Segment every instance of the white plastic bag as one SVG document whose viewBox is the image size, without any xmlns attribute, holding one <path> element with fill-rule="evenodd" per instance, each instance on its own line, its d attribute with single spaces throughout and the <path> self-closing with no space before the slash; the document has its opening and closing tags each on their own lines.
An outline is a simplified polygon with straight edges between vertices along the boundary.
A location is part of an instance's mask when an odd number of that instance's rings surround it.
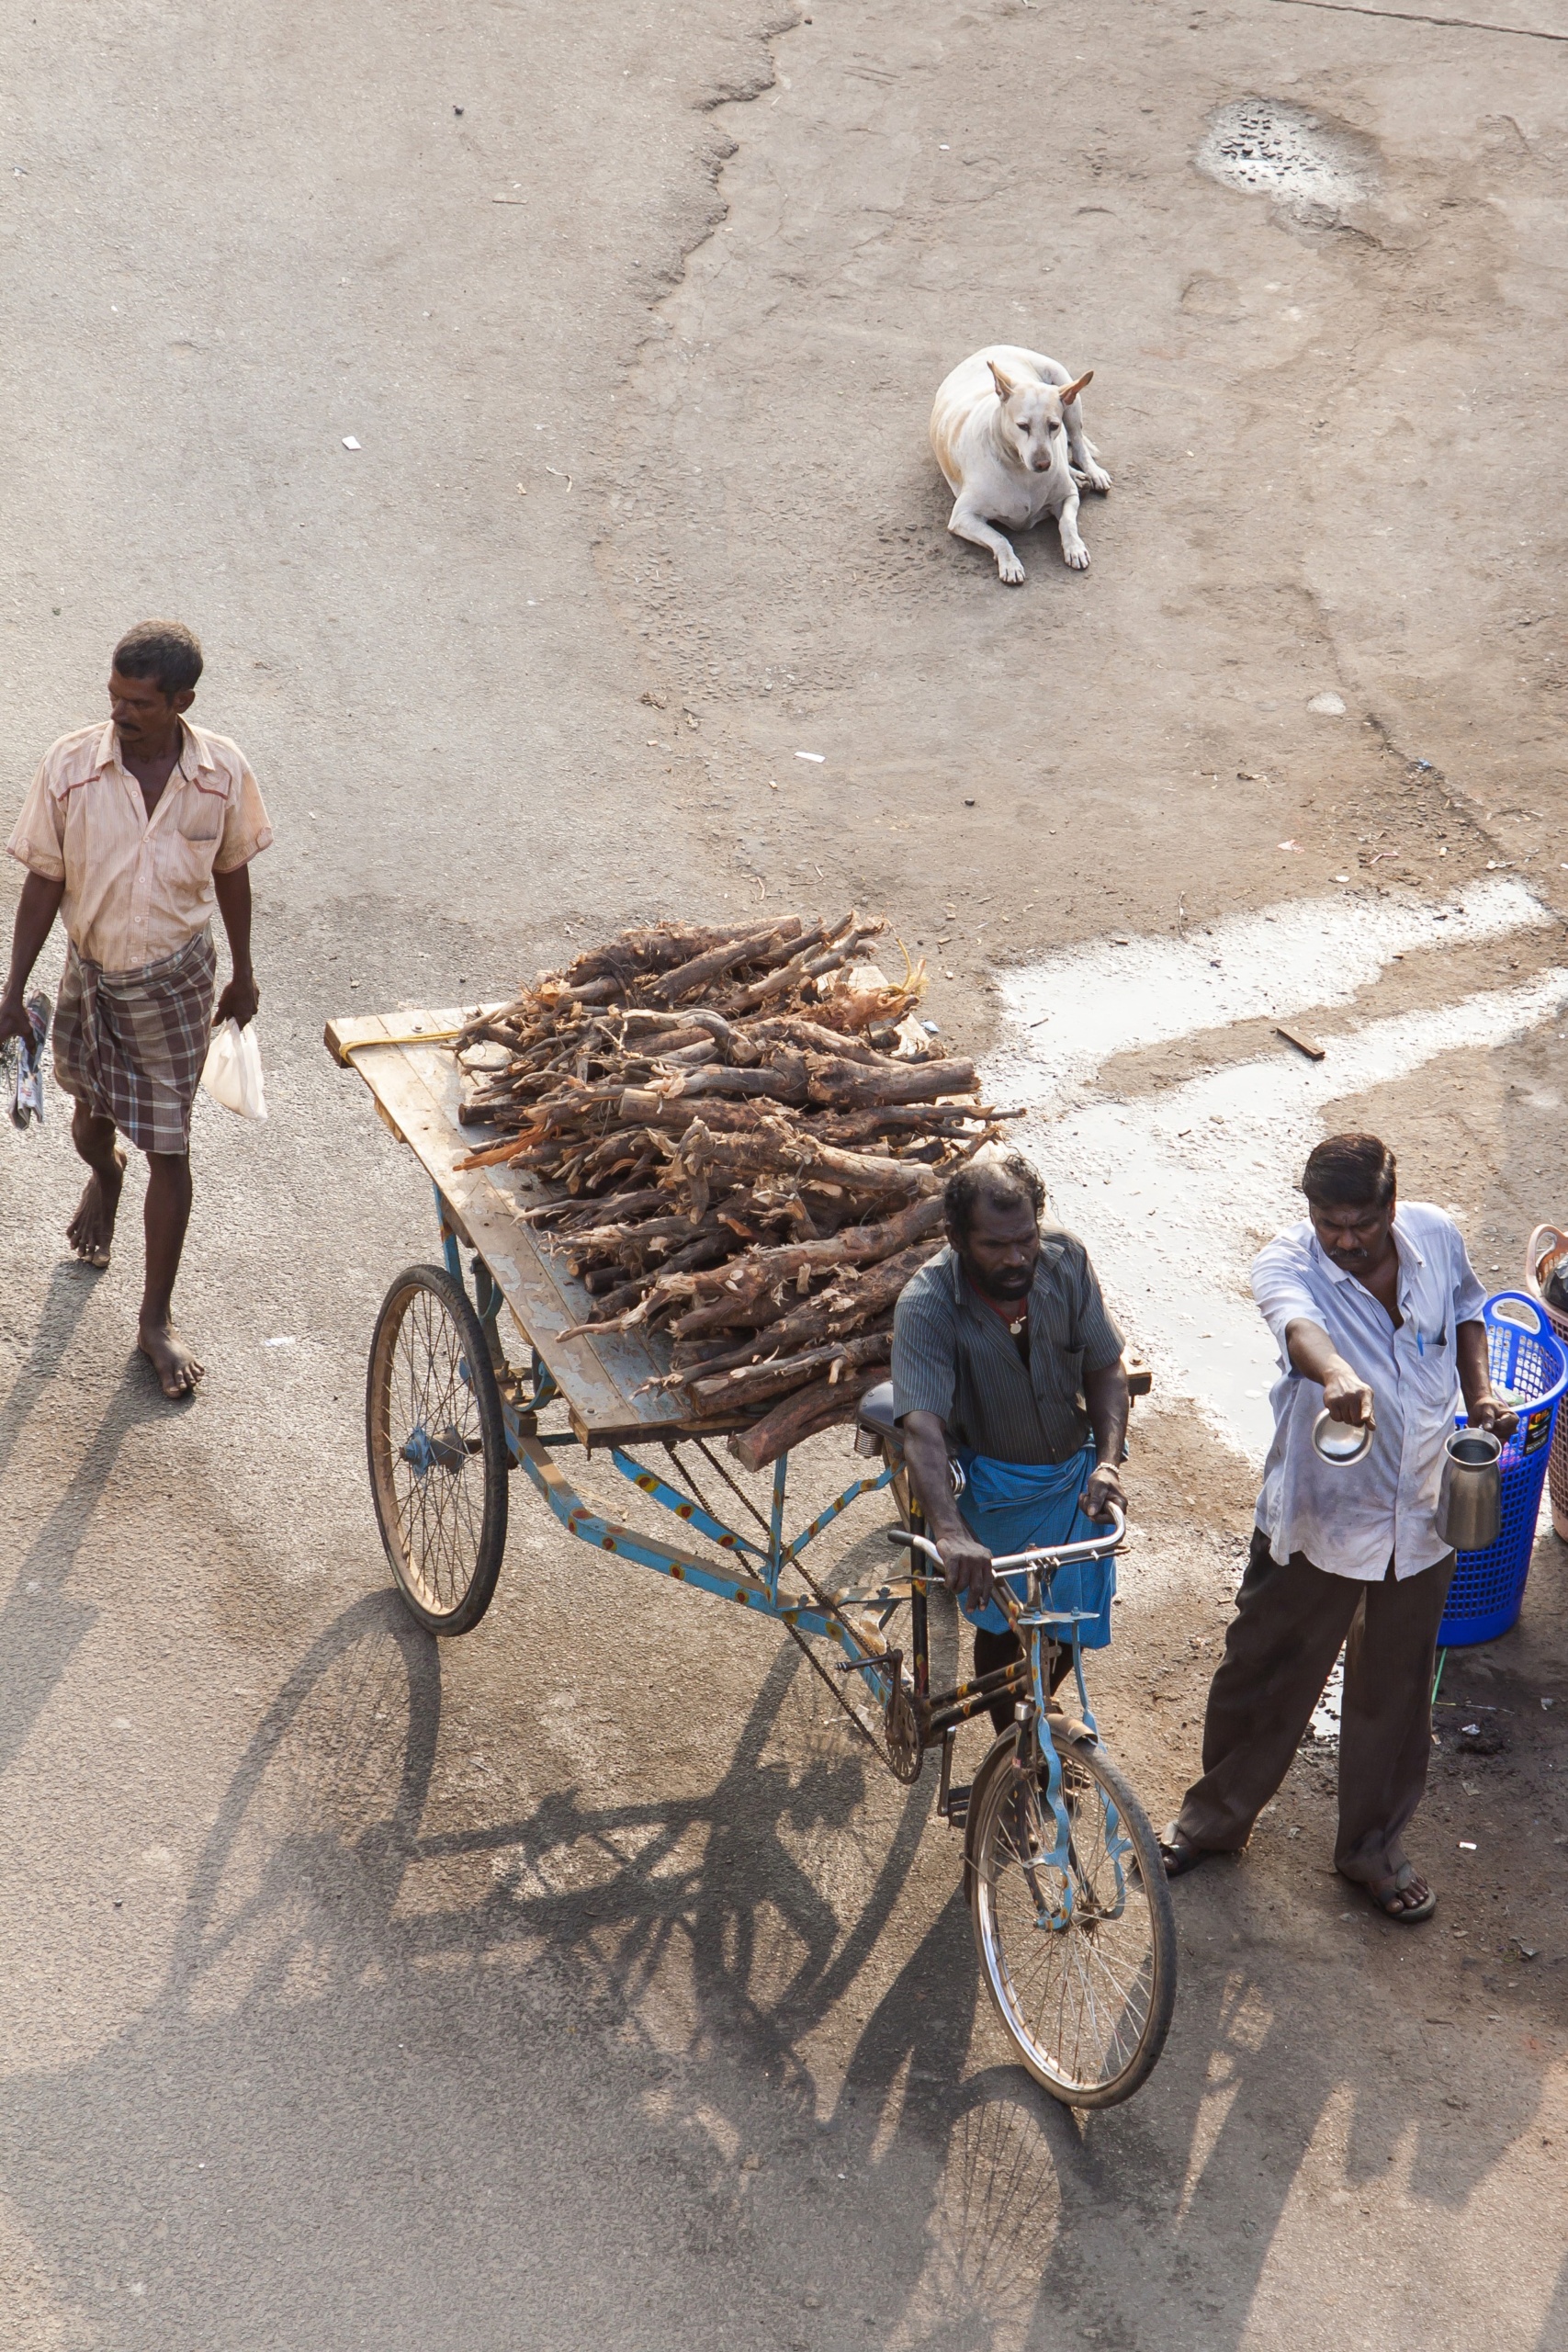
<svg viewBox="0 0 1568 2352">
<path fill-rule="evenodd" d="M 203 1069 L 201 1084 L 217 1102 L 243 1117 L 259 1122 L 267 1116 L 261 1061 L 254 1022 L 243 1028 L 231 1017 L 215 1035 Z"/>
</svg>

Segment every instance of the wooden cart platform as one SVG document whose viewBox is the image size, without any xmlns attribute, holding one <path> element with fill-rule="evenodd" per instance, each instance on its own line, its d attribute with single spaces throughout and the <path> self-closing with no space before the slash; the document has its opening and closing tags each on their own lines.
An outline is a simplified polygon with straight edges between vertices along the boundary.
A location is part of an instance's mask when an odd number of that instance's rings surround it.
<svg viewBox="0 0 1568 2352">
<path fill-rule="evenodd" d="M 533 1177 L 502 1164 L 460 1170 L 456 1162 L 500 1137 L 502 1131 L 486 1123 L 460 1125 L 461 1077 L 450 1045 L 472 1013 L 453 1010 L 345 1017 L 328 1022 L 323 1039 L 339 1065 L 353 1068 L 367 1084 L 384 1125 L 415 1154 L 434 1185 L 459 1240 L 482 1259 L 527 1343 L 536 1351 L 558 1386 L 578 1439 L 588 1447 L 694 1434 L 716 1434 L 748 1425 L 746 1416 L 694 1420 L 679 1393 L 645 1385 L 669 1371 L 668 1343 L 619 1332 L 564 1338 L 560 1334 L 590 1319 L 593 1299 L 542 1231 L 525 1221 L 525 1213 L 552 1197 Z"/>
</svg>

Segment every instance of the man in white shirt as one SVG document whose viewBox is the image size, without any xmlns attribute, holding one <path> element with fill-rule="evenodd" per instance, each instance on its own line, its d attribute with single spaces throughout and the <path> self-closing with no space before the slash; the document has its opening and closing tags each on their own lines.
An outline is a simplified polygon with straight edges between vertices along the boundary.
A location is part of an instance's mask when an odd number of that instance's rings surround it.
<svg viewBox="0 0 1568 2352">
<path fill-rule="evenodd" d="M 188 1150 L 191 1111 L 214 1020 L 252 1021 L 258 995 L 252 962 L 249 863 L 273 838 L 256 782 L 238 747 L 186 719 L 204 662 L 197 639 L 179 623 L 150 621 L 130 629 L 115 649 L 108 684 L 110 718 L 61 738 L 42 761 L 6 848 L 27 870 L 15 921 L 10 972 L 0 1000 L 0 1039 L 28 1035 L 23 992 L 57 913 L 70 941 L 53 1027 L 55 1076 L 73 1098 L 73 1143 L 91 1171 L 67 1237 L 85 1264 L 107 1267 L 126 1163 L 118 1135 L 146 1153 L 145 1279 L 137 1340 L 169 1397 L 193 1392 L 204 1368 L 174 1330 L 171 1302 L 192 1201 Z M 212 1012 L 216 963 L 210 922 L 216 910 L 226 928 L 233 970 Z"/>
<path fill-rule="evenodd" d="M 1266 1463 L 1249 1563 L 1207 1705 L 1201 1776 L 1162 1839 L 1168 1875 L 1179 1876 L 1211 1853 L 1238 1851 L 1287 1770 L 1343 1644 L 1346 1655 L 1340 1740 L 1336 1867 L 1392 1918 L 1408 1924 L 1430 1917 L 1438 1897 L 1405 1858 L 1402 1837 L 1423 1795 L 1430 1747 L 1431 1687 L 1436 1642 L 1455 1562 L 1435 1525 L 1443 1453 L 1461 1395 L 1471 1423 L 1509 1437 L 1518 1418 L 1492 1395 L 1481 1287 L 1452 1218 L 1428 1204 L 1397 1204 L 1394 1155 L 1375 1136 L 1344 1134 L 1314 1148 L 1302 1178 L 1310 1216 L 1267 1245 L 1252 1266 L 1253 1294 L 1279 1345 L 1282 1375 L 1271 1393 L 1276 1431 Z M 1313 1444 L 1313 1427 L 1325 1407 L 1336 1421 L 1373 1429 L 1370 1451 L 1349 1465 L 1325 1463 Z"/>
</svg>

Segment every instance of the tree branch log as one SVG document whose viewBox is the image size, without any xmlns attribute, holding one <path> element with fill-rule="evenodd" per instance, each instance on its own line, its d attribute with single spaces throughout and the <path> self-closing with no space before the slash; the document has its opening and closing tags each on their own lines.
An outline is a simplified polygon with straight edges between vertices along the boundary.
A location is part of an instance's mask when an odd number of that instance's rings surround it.
<svg viewBox="0 0 1568 2352">
<path fill-rule="evenodd" d="M 805 1438 L 829 1427 L 852 1419 L 860 1399 L 889 1374 L 886 1361 L 853 1373 L 837 1383 L 821 1379 L 786 1397 L 758 1423 L 728 1439 L 728 1451 L 743 1466 L 753 1471 L 761 1470 Z"/>
<path fill-rule="evenodd" d="M 839 1368 L 839 1377 L 870 1363 L 887 1361 L 891 1334 L 884 1329 L 783 1358 L 765 1360 L 754 1365 L 704 1374 L 687 1383 L 688 1393 L 705 1414 L 732 1410 L 752 1410 Z"/>
<path fill-rule="evenodd" d="M 771 925 L 760 937 L 754 931 L 738 935 L 716 949 L 685 962 L 653 982 L 646 991 L 651 998 L 670 1003 L 725 974 L 742 963 L 765 960 L 769 950 L 798 936 L 801 927 L 797 917 Z"/>
<path fill-rule="evenodd" d="M 875 1066 L 825 1055 L 807 1054 L 811 1103 L 839 1110 L 936 1102 L 940 1098 L 972 1094 L 976 1084 L 974 1064 L 965 1058 L 927 1062 L 898 1062 L 881 1057 Z"/>
</svg>

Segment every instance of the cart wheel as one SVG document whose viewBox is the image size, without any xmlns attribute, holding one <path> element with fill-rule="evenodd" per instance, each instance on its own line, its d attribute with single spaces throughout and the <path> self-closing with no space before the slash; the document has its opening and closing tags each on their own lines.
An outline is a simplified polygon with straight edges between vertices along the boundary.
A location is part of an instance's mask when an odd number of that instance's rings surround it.
<svg viewBox="0 0 1568 2352">
<path fill-rule="evenodd" d="M 1015 1731 L 990 1750 L 972 1794 L 966 1857 L 975 1937 L 988 1992 L 1027 2068 L 1050 2094 L 1076 2108 L 1102 2108 L 1126 2099 L 1147 2077 L 1164 2047 L 1175 2001 L 1177 1966 L 1174 1911 L 1157 1843 L 1142 1807 L 1102 1747 L 1080 1743 L 1062 1749 L 1062 1796 L 1071 1823 L 1066 1872 L 1043 1860 L 1057 1845 L 1056 1821 L 1041 1783 L 1014 1770 Z M 1070 1881 L 1071 1909 L 1063 1903 Z"/>
<path fill-rule="evenodd" d="M 500 1398 L 484 1331 L 460 1283 L 444 1269 L 426 1265 L 407 1268 L 392 1283 L 380 1308 L 370 1351 L 367 1390 L 367 1437 L 372 1495 L 384 1548 L 403 1596 L 419 1622 L 437 1634 L 465 1634 L 480 1621 L 493 1594 L 504 1548 L 507 1522 L 507 1453 Z"/>
</svg>

